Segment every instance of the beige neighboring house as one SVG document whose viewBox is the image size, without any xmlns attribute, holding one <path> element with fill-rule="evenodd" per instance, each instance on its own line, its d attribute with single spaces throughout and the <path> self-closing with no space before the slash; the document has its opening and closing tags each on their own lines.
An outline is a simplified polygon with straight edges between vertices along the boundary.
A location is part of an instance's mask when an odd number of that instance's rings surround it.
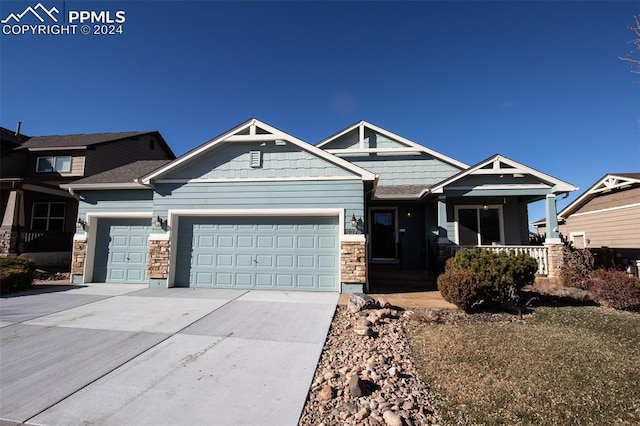
<svg viewBox="0 0 640 426">
<path fill-rule="evenodd" d="M 575 247 L 591 249 L 599 266 L 627 266 L 629 262 L 640 260 L 640 173 L 609 173 L 600 179 L 586 191 L 558 214 L 559 230 L 563 236 L 573 243 Z M 543 219 L 533 223 L 539 234 L 546 234 L 545 221 Z"/>
</svg>

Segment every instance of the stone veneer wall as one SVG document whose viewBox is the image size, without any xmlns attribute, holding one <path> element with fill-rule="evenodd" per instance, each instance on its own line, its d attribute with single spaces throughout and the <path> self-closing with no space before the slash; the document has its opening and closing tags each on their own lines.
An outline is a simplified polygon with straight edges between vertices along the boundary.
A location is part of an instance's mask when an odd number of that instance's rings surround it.
<svg viewBox="0 0 640 426">
<path fill-rule="evenodd" d="M 147 274 L 150 279 L 168 279 L 169 254 L 169 240 L 149 240 L 149 246 L 148 261 Z"/>
<path fill-rule="evenodd" d="M 84 274 L 84 270 L 86 255 L 87 242 L 83 240 L 74 240 L 73 245 L 72 257 L 71 274 L 74 275 L 80 275 Z"/>
<path fill-rule="evenodd" d="M 366 283 L 366 244 L 364 241 L 360 242 L 341 242 L 340 259 L 341 268 L 340 275 L 341 282 L 362 284 Z"/>
</svg>

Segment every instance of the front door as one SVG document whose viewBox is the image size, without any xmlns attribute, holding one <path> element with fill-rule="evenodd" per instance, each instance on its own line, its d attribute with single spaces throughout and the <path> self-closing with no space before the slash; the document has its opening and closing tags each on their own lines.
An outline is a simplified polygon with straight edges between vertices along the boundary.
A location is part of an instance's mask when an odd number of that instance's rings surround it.
<svg viewBox="0 0 640 426">
<path fill-rule="evenodd" d="M 372 260 L 383 260 L 392 261 L 397 260 L 396 217 L 396 209 L 377 209 L 370 211 L 370 221 L 371 227 L 370 231 L 371 239 L 371 256 Z"/>
</svg>

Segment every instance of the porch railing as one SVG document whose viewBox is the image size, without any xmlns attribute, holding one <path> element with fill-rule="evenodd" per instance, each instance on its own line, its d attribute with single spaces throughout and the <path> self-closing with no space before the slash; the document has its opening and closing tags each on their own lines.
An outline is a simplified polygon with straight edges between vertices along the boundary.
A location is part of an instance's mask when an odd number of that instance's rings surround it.
<svg viewBox="0 0 640 426">
<path fill-rule="evenodd" d="M 22 234 L 24 241 L 23 251 L 26 253 L 45 252 L 70 251 L 72 250 L 73 238 L 73 232 L 67 232 L 35 231 L 24 231 Z"/>
<path fill-rule="evenodd" d="M 470 249 L 475 247 L 490 250 L 494 252 L 503 252 L 519 254 L 527 254 L 535 259 L 538 265 L 538 270 L 536 273 L 539 275 L 547 275 L 548 271 L 548 252 L 547 247 L 541 246 L 530 246 L 508 245 L 482 245 L 478 246 L 452 246 L 452 256 L 461 249 L 464 248 Z"/>
</svg>

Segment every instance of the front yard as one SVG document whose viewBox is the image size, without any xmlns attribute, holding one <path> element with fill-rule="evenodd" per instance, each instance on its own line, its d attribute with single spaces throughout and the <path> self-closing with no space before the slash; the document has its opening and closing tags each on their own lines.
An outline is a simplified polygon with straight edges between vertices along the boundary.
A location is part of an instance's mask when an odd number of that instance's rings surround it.
<svg viewBox="0 0 640 426">
<path fill-rule="evenodd" d="M 455 315 L 448 321 L 446 313 L 441 315 L 427 310 L 417 310 L 405 327 L 413 358 L 424 381 L 442 396 L 436 406 L 446 424 L 491 424 L 640 425 L 640 314 L 590 306 L 537 307 L 533 314 L 522 317 L 512 316 L 510 321 L 485 315 L 478 320 Z"/>
</svg>

